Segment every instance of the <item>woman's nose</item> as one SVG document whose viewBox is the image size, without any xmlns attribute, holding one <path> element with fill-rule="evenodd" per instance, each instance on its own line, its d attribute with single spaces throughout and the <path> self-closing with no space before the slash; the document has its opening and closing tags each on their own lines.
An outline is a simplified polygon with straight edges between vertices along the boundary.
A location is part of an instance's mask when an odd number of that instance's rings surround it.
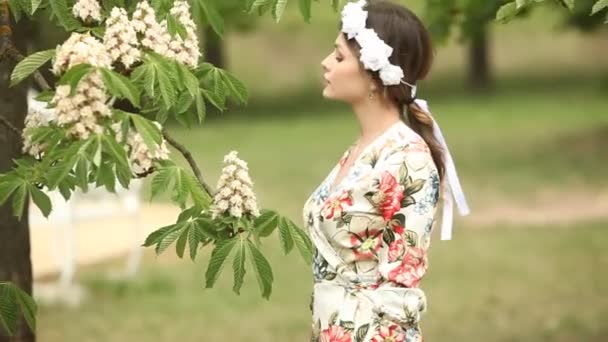
<svg viewBox="0 0 608 342">
<path fill-rule="evenodd" d="M 328 59 L 327 57 L 321 61 L 321 64 L 323 71 L 327 72 L 329 70 L 327 61 Z"/>
</svg>

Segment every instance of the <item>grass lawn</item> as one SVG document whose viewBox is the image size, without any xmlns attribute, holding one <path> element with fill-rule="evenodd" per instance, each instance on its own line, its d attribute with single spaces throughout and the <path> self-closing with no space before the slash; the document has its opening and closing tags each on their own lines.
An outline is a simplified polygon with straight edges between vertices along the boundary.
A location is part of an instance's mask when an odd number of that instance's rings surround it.
<svg viewBox="0 0 608 342">
<path fill-rule="evenodd" d="M 430 256 L 431 266 L 422 285 L 429 299 L 429 310 L 423 320 L 422 327 L 427 341 L 576 341 L 595 342 L 606 341 L 608 334 L 605 320 L 608 315 L 608 298 L 605 294 L 607 278 L 608 256 L 604 249 L 608 241 L 604 222 L 580 223 L 575 226 L 529 227 L 494 227 L 490 229 L 464 230 L 457 232 L 454 242 L 435 241 Z M 104 277 L 104 271 L 113 268 L 112 263 L 86 270 L 79 276 L 90 291 L 90 299 L 78 310 L 42 306 L 39 318 L 39 340 L 47 342 L 132 341 L 240 341 L 244 342 L 281 341 L 307 341 L 310 322 L 308 303 L 311 287 L 311 272 L 295 253 L 285 257 L 280 254 L 277 240 L 271 239 L 264 247 L 275 272 L 274 292 L 269 302 L 261 299 L 254 278 L 248 273 L 241 297 L 231 292 L 232 282 L 230 270 L 222 276 L 215 289 L 204 289 L 203 275 L 208 255 L 195 262 L 175 260 L 172 249 L 158 259 L 148 254 L 141 272 L 132 282 L 112 281 Z"/>
</svg>

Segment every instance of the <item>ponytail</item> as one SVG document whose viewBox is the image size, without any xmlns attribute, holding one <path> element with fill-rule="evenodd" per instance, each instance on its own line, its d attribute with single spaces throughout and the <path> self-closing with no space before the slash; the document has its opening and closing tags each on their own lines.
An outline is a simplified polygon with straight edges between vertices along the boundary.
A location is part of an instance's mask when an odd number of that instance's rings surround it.
<svg viewBox="0 0 608 342">
<path fill-rule="evenodd" d="M 416 102 L 413 101 L 409 104 L 404 106 L 405 110 L 402 114 L 402 120 L 406 121 L 413 130 L 420 135 L 427 144 L 429 146 L 433 160 L 438 170 L 439 176 L 443 180 L 445 173 L 445 161 L 443 149 L 434 134 L 433 129 L 433 119 L 423 110 L 419 106 Z"/>
</svg>

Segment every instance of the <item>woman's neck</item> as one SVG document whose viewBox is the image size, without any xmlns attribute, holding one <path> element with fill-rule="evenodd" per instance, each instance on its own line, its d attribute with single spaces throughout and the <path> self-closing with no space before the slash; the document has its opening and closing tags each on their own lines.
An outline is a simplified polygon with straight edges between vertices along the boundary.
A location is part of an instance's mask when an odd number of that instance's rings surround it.
<svg viewBox="0 0 608 342">
<path fill-rule="evenodd" d="M 359 143 L 366 144 L 372 141 L 383 132 L 397 122 L 401 120 L 399 109 L 394 104 L 384 104 L 379 100 L 366 100 L 352 106 L 352 107 L 359 124 L 360 130 Z"/>
</svg>

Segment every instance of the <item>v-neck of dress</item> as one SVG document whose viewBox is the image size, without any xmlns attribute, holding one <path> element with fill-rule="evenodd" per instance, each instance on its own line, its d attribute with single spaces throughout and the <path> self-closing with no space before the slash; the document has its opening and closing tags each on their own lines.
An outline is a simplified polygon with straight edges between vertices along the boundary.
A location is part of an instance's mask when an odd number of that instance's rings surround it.
<svg viewBox="0 0 608 342">
<path fill-rule="evenodd" d="M 351 154 L 353 149 L 357 142 L 351 144 L 348 149 L 335 167 L 331 174 L 329 181 L 329 189 L 328 191 L 330 195 L 337 190 L 343 187 L 345 181 L 350 177 L 354 167 L 358 164 L 361 158 L 368 153 L 369 149 L 383 139 L 387 134 L 393 130 L 398 126 L 403 123 L 401 120 L 399 120 L 387 128 L 376 137 L 372 141 L 366 145 L 346 171 L 337 184 L 336 182 L 336 178 L 338 174 L 344 165 L 340 165 L 343 160 L 345 165 L 347 160 Z"/>
</svg>

